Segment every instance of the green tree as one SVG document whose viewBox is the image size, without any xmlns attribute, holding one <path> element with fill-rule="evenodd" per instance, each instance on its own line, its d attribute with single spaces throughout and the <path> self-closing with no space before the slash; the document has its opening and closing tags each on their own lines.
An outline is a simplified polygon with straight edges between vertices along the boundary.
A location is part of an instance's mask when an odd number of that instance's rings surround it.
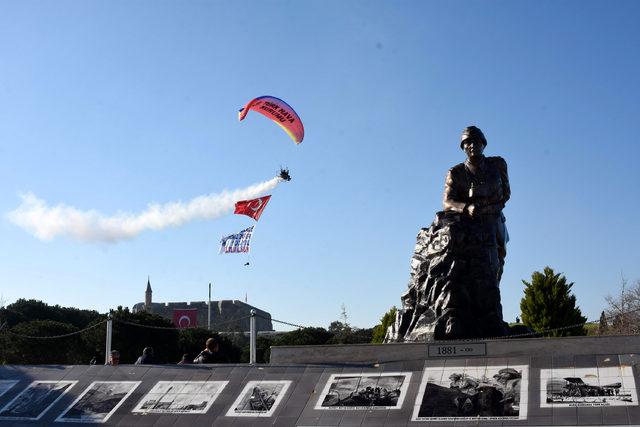
<svg viewBox="0 0 640 427">
<path fill-rule="evenodd" d="M 598 334 L 601 335 L 606 335 L 608 331 L 608 322 L 604 311 L 602 311 L 599 321 L 598 330 Z"/>
<path fill-rule="evenodd" d="M 0 363 L 25 364 L 86 364 L 94 357 L 99 365 L 105 361 L 104 351 L 107 315 L 90 310 L 81 310 L 69 307 L 51 306 L 41 301 L 20 299 L 14 303 L 0 309 Z M 112 348 L 121 351 L 121 363 L 133 363 L 142 352 L 144 346 L 154 347 L 155 363 L 177 363 L 185 353 L 192 353 L 194 358 L 203 348 L 207 338 L 212 337 L 217 338 L 221 353 L 228 362 L 236 363 L 241 361 L 243 346 L 248 345 L 248 340 L 241 334 L 220 334 L 199 328 L 179 330 L 175 328 L 172 322 L 160 316 L 143 312 L 133 313 L 127 308 L 119 307 L 111 313 L 113 317 L 113 335 Z M 68 337 L 41 339 L 23 337 L 50 337 L 64 335 L 86 329 L 97 324 L 101 325 Z"/>
<path fill-rule="evenodd" d="M 325 344 L 349 344 L 370 343 L 372 336 L 373 328 L 362 328 L 352 327 L 350 324 L 336 320 L 331 323 L 326 331 L 331 335 Z"/>
<path fill-rule="evenodd" d="M 373 328 L 360 328 L 348 327 L 337 333 L 332 336 L 327 342 L 327 344 L 362 344 L 371 342 L 373 332 Z"/>
<path fill-rule="evenodd" d="M 296 330 L 277 336 L 273 339 L 273 346 L 296 345 L 325 345 L 332 337 L 332 333 L 321 327 L 309 327 Z"/>
<path fill-rule="evenodd" d="M 595 323 L 587 323 L 584 325 L 585 333 L 588 336 L 598 336 L 600 335 L 599 330 L 599 325 Z"/>
<path fill-rule="evenodd" d="M 103 359 L 104 350 L 95 350 L 104 348 L 104 327 L 100 327 L 69 337 L 50 339 L 21 338 L 20 336 L 47 337 L 62 335 L 75 332 L 102 321 L 105 317 L 92 310 L 83 310 L 71 307 L 52 306 L 38 300 L 17 299 L 17 301 L 4 307 L 0 307 L 0 323 L 6 330 L 0 332 L 0 363 L 33 364 L 49 363 L 54 364 L 68 364 L 87 363 L 96 354 L 100 353 Z"/>
<path fill-rule="evenodd" d="M 397 308 L 394 305 L 390 310 L 386 312 L 380 320 L 380 324 L 376 325 L 373 329 L 373 331 L 371 343 L 383 343 L 388 327 L 394 323 L 396 319 Z"/>
<path fill-rule="evenodd" d="M 574 325 L 580 325 L 573 328 L 547 332 L 547 336 L 585 335 L 585 331 L 583 325 L 587 319 L 583 317 L 580 309 L 576 305 L 576 297 L 570 293 L 573 283 L 568 283 L 565 277 L 560 273 L 556 274 L 551 267 L 545 267 L 543 273 L 535 271 L 532 275 L 531 282 L 522 281 L 526 287 L 524 291 L 525 295 L 522 299 L 520 305 L 523 324 L 538 332 Z"/>
<path fill-rule="evenodd" d="M 52 306 L 38 300 L 33 300 L 19 299 L 13 303 L 8 305 L 4 308 L 0 307 L 0 323 L 7 323 L 8 326 L 14 326 L 20 323 L 36 320 L 50 320 L 63 323 L 68 323 L 78 328 L 82 329 L 100 317 L 99 313 L 93 310 L 83 310 L 72 307 L 62 307 L 58 305 Z"/>
<path fill-rule="evenodd" d="M 4 363 L 13 364 L 83 364 L 88 362 L 86 358 L 88 353 L 79 334 L 61 338 L 47 339 L 36 339 L 27 337 L 49 337 L 65 335 L 76 332 L 77 328 L 70 324 L 47 320 L 35 320 L 28 322 L 23 322 L 10 329 L 11 333 L 4 333 L 0 340 L 1 351 L 0 356 Z"/>
<path fill-rule="evenodd" d="M 269 337 L 261 336 L 256 337 L 256 363 L 269 363 L 270 357 L 270 348 L 273 344 L 273 339 Z M 246 343 L 242 348 L 242 351 L 240 359 L 240 363 L 248 363 L 250 358 L 250 350 L 249 341 L 247 338 Z"/>
<path fill-rule="evenodd" d="M 327 330 L 330 334 L 338 334 L 347 330 L 350 330 L 351 328 L 349 324 L 337 320 L 332 322 L 331 322 Z"/>
<path fill-rule="evenodd" d="M 340 320 L 332 321 L 327 330 L 332 336 L 327 340 L 326 344 L 350 344 L 369 343 L 371 340 L 373 329 L 371 328 L 359 328 L 351 326 L 348 322 L 348 317 L 345 304 L 341 304 L 341 309 Z"/>
</svg>

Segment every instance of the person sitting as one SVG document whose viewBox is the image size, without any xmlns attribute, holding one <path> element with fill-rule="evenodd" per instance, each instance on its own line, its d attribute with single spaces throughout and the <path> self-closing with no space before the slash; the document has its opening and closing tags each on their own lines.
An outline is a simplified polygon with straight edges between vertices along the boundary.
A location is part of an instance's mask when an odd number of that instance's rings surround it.
<svg viewBox="0 0 640 427">
<path fill-rule="evenodd" d="M 138 365 L 150 364 L 154 364 L 154 352 L 152 347 L 145 347 L 143 351 L 143 354 L 136 360 L 135 364 Z"/>
<path fill-rule="evenodd" d="M 89 365 L 96 365 L 100 357 L 97 351 L 92 358 L 89 363 Z"/>
<path fill-rule="evenodd" d="M 217 341 L 213 338 L 209 338 L 206 342 L 204 350 L 198 354 L 198 356 L 192 362 L 196 364 L 201 364 L 218 363 L 222 362 L 222 355 L 219 350 L 219 346 Z"/>
</svg>

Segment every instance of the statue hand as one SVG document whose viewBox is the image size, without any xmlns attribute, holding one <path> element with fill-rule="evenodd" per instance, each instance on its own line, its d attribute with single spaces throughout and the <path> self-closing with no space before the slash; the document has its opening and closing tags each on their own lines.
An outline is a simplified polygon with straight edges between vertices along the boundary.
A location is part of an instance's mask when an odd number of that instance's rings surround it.
<svg viewBox="0 0 640 427">
<path fill-rule="evenodd" d="M 475 204 L 469 204 L 466 209 L 469 215 L 472 217 L 477 213 L 478 209 L 477 205 Z"/>
</svg>

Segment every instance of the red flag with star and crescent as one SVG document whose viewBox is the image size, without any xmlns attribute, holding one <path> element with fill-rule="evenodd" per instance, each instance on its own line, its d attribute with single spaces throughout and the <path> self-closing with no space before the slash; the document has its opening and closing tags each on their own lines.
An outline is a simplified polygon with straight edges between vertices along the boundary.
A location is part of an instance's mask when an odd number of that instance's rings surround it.
<svg viewBox="0 0 640 427">
<path fill-rule="evenodd" d="M 271 197 L 271 195 L 270 195 L 250 200 L 240 201 L 236 202 L 234 214 L 240 214 L 249 216 L 258 221 L 262 213 Z"/>
<path fill-rule="evenodd" d="M 173 322 L 176 327 L 180 329 L 197 327 L 197 319 L 198 309 L 173 309 Z"/>
</svg>

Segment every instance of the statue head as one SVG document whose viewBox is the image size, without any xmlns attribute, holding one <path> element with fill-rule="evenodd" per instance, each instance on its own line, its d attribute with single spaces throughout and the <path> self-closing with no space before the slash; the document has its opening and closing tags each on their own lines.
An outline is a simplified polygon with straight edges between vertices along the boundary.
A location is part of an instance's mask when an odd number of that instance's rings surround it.
<svg viewBox="0 0 640 427">
<path fill-rule="evenodd" d="M 487 145 L 487 141 L 482 131 L 478 127 L 474 126 L 469 126 L 464 129 L 461 138 L 460 146 L 462 150 L 464 150 L 468 157 L 471 159 L 482 156 L 484 149 Z"/>
</svg>

